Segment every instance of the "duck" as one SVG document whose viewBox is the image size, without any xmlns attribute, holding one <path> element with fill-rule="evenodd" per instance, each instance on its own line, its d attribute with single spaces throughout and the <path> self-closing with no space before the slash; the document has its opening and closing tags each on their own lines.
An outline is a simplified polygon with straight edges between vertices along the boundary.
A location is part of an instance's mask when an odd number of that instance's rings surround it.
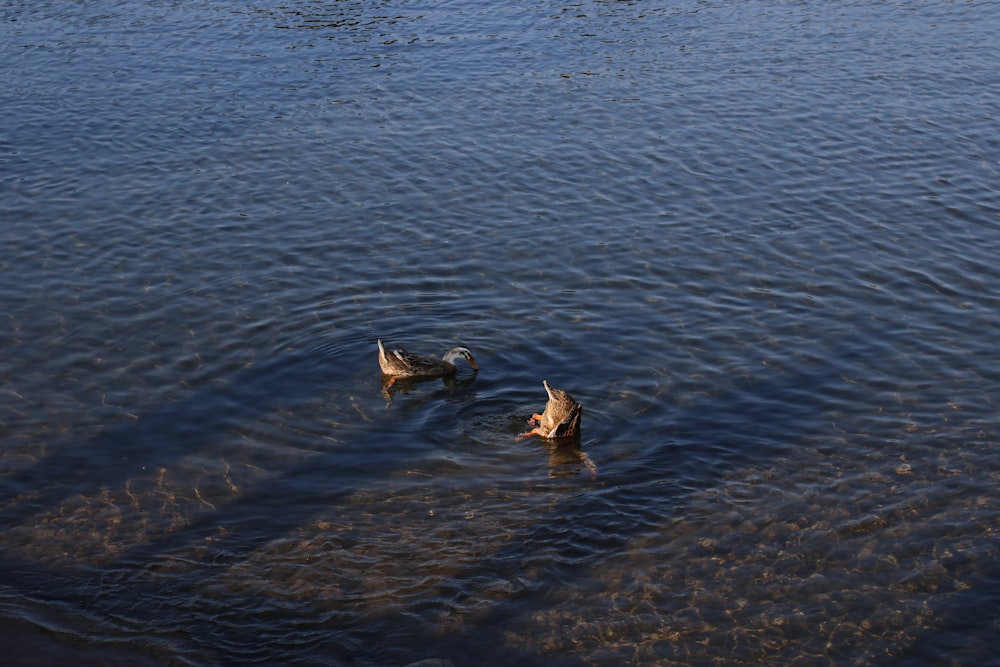
<svg viewBox="0 0 1000 667">
<path fill-rule="evenodd" d="M 582 412 L 582 405 L 574 400 L 568 392 L 554 388 L 544 379 L 543 385 L 548 395 L 548 401 L 542 414 L 533 414 L 531 419 L 538 424 L 528 432 L 521 434 L 521 438 L 536 435 L 545 439 L 557 439 L 575 437 L 579 435 Z"/>
<path fill-rule="evenodd" d="M 447 377 L 456 374 L 457 370 L 455 362 L 459 359 L 463 359 L 477 372 L 479 368 L 469 349 L 463 346 L 454 347 L 447 351 L 441 359 L 413 354 L 401 348 L 389 351 L 384 346 L 382 340 L 378 338 L 379 362 L 383 374 L 391 377 L 387 386 L 391 386 L 397 378 L 428 378 Z"/>
</svg>

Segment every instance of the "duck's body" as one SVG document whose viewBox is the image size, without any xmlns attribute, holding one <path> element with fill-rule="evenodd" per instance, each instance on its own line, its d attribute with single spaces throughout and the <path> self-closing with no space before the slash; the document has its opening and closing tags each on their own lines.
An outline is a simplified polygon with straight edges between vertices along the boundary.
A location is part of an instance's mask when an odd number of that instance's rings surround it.
<svg viewBox="0 0 1000 667">
<path fill-rule="evenodd" d="M 536 435 L 548 439 L 558 439 L 578 436 L 582 414 L 582 405 L 577 402 L 565 391 L 553 388 L 543 379 L 543 385 L 549 397 L 548 401 L 542 414 L 532 414 L 532 419 L 537 421 L 537 425 L 523 436 Z"/>
<path fill-rule="evenodd" d="M 412 354 L 401 348 L 389 351 L 386 350 L 380 338 L 378 342 L 379 356 L 379 363 L 383 374 L 394 378 L 427 378 L 446 377 L 456 374 L 457 368 L 454 362 L 460 358 L 465 359 L 473 369 L 478 370 L 478 366 L 468 348 L 459 346 L 451 349 L 440 359 Z"/>
</svg>

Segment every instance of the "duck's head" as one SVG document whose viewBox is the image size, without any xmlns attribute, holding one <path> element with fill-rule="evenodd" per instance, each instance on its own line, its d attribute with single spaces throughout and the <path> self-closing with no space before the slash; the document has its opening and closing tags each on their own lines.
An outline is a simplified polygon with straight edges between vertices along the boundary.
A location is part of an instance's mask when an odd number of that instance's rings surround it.
<svg viewBox="0 0 1000 667">
<path fill-rule="evenodd" d="M 462 345 L 451 349 L 444 355 L 443 359 L 448 362 L 453 363 L 458 359 L 464 359 L 473 369 L 478 370 L 478 366 L 473 357 L 470 350 Z"/>
</svg>

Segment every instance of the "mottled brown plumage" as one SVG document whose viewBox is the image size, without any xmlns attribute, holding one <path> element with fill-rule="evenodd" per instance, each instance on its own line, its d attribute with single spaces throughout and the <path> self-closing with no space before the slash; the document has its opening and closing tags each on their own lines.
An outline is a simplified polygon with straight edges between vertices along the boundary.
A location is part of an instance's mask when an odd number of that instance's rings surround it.
<svg viewBox="0 0 1000 667">
<path fill-rule="evenodd" d="M 396 378 L 431 378 L 452 376 L 456 373 L 455 361 L 460 358 L 465 359 L 473 369 L 478 370 L 478 366 L 468 348 L 459 346 L 451 349 L 440 359 L 412 354 L 403 349 L 387 351 L 379 338 L 378 343 L 380 367 L 384 375 L 392 376 L 389 382 L 390 386 Z"/>
<path fill-rule="evenodd" d="M 543 379 L 543 385 L 549 397 L 548 401 L 542 414 L 533 414 L 532 419 L 538 424 L 522 436 L 536 435 L 546 439 L 558 439 L 575 437 L 579 436 L 582 413 L 582 405 L 577 402 L 565 391 L 553 388 Z"/>
</svg>

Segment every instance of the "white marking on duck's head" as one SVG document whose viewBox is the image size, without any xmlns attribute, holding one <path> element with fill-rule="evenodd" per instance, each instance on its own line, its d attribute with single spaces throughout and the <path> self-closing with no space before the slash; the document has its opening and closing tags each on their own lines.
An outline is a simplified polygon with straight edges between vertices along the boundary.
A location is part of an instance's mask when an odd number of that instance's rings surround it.
<svg viewBox="0 0 1000 667">
<path fill-rule="evenodd" d="M 451 349 L 444 355 L 444 360 L 451 363 L 460 358 L 464 359 L 473 369 L 478 370 L 478 366 L 473 357 L 470 350 L 462 345 Z"/>
</svg>

